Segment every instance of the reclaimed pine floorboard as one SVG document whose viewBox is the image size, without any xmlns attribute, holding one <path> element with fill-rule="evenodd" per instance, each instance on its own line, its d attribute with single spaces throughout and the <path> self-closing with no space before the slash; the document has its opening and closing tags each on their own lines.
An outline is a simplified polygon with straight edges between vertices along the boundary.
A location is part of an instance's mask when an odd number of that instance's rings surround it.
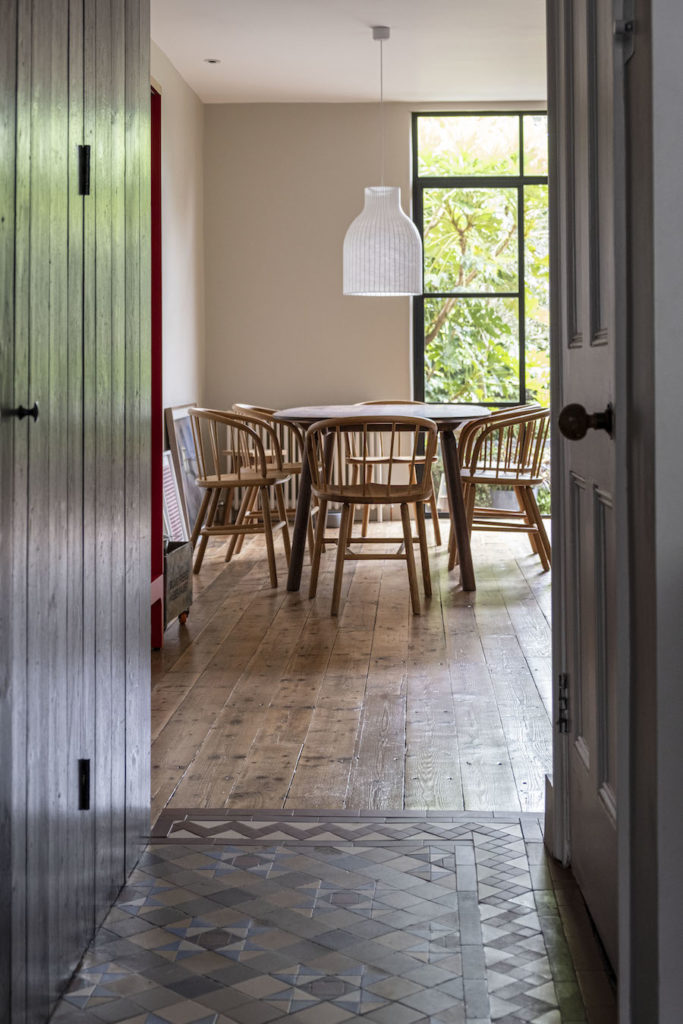
<svg viewBox="0 0 683 1024">
<path fill-rule="evenodd" d="M 164 807 L 203 808 L 542 811 L 545 775 L 551 771 L 550 580 L 522 535 L 474 534 L 473 552 L 478 588 L 474 595 L 460 591 L 457 572 L 448 574 L 446 548 L 430 546 L 433 592 L 420 617 L 411 614 L 405 563 L 388 560 L 346 563 L 339 617 L 329 616 L 336 546 L 323 555 L 317 597 L 309 601 L 307 563 L 300 593 L 286 592 L 283 551 L 277 544 L 280 587 L 271 590 L 262 538 L 251 539 L 228 566 L 223 561 L 225 546 L 212 542 L 195 586 L 195 601 L 186 625 L 171 624 L 162 650 L 153 653 L 152 726 L 152 800 L 154 821 Z M 390 523 L 370 527 L 386 535 Z M 392 552 L 394 545 L 372 550 Z"/>
</svg>

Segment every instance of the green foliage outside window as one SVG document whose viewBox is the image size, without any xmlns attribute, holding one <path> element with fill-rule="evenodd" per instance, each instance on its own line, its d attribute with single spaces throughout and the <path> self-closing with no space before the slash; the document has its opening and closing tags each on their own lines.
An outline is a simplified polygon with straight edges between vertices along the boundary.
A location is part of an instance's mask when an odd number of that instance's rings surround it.
<svg viewBox="0 0 683 1024">
<path fill-rule="evenodd" d="M 531 400 L 549 406 L 549 265 L 547 184 L 527 183 L 526 176 L 547 176 L 546 115 L 524 114 L 521 147 L 519 116 L 499 115 L 418 117 L 418 176 L 451 180 L 446 184 L 423 183 L 422 192 L 424 255 L 424 400 L 433 402 L 512 403 Z M 511 178 L 510 183 L 473 185 L 472 177 Z M 523 283 L 520 279 L 519 229 L 523 238 Z M 520 383 L 520 338 L 523 334 L 524 380 Z M 541 493 L 538 500 L 544 512 L 549 509 L 549 493 Z"/>
<path fill-rule="evenodd" d="M 425 319 L 424 328 L 425 392 L 426 401 L 517 402 L 520 398 L 549 404 L 549 324 L 548 195 L 545 183 L 523 187 L 523 211 L 518 210 L 518 188 L 457 186 L 449 188 L 423 188 L 423 225 L 425 272 Z M 484 115 L 480 117 L 419 117 L 418 164 L 420 175 L 434 177 L 519 175 L 518 117 Z M 545 115 L 524 116 L 524 164 L 535 174 L 544 173 Z M 526 395 L 519 396 L 519 299 L 495 295 L 518 292 L 518 222 L 523 217 Z M 476 297 L 458 297 L 461 292 L 487 293 Z M 429 298 L 433 292 L 451 292 L 447 297 Z"/>
</svg>

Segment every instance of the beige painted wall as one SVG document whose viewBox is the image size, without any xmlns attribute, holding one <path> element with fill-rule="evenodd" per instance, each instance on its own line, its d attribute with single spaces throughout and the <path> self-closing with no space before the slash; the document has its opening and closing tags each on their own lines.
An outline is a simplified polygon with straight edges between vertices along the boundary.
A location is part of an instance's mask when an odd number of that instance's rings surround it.
<svg viewBox="0 0 683 1024">
<path fill-rule="evenodd" d="M 362 208 L 364 187 L 380 183 L 379 109 L 377 105 L 295 104 L 206 105 L 205 111 L 206 402 L 224 408 L 236 401 L 278 406 L 320 402 L 353 402 L 372 397 L 409 397 L 411 393 L 411 305 L 408 297 L 343 297 L 342 292 L 342 243 L 346 229 Z M 403 210 L 410 213 L 410 106 L 392 104 L 385 107 L 386 139 L 386 184 L 401 186 Z"/>
<path fill-rule="evenodd" d="M 204 370 L 204 312 L 203 163 L 204 131 L 203 105 L 160 49 L 152 43 L 151 54 L 151 72 L 153 83 L 161 93 L 162 123 L 162 232 L 163 314 L 163 403 L 165 407 L 203 400 Z"/>
<path fill-rule="evenodd" d="M 347 227 L 362 209 L 365 186 L 380 184 L 380 116 L 378 104 L 225 104 L 205 106 L 205 129 L 206 403 L 222 408 L 239 401 L 283 407 L 304 403 L 351 402 L 380 397 L 412 397 L 412 301 L 406 297 L 343 297 L 342 292 L 342 244 Z M 411 214 L 411 112 L 420 107 L 409 104 L 385 104 L 386 185 L 400 185 L 404 212 Z M 427 109 L 519 109 L 518 105 L 506 102 L 491 104 L 433 104 Z M 525 105 L 527 109 L 544 109 L 543 102 Z"/>
</svg>

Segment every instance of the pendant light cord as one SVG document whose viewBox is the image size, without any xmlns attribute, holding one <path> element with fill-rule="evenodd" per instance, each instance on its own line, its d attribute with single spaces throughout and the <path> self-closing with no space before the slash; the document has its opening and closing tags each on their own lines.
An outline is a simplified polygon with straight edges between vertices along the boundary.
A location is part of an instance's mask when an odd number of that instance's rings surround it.
<svg viewBox="0 0 683 1024">
<path fill-rule="evenodd" d="M 383 101 L 383 40 L 380 38 L 380 113 L 381 159 L 381 186 L 384 187 L 385 151 L 385 131 Z"/>
</svg>

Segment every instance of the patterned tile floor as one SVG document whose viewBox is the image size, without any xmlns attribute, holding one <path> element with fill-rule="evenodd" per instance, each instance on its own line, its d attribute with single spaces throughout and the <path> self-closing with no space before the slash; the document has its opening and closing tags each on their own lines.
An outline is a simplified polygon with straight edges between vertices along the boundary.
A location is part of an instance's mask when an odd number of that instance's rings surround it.
<svg viewBox="0 0 683 1024">
<path fill-rule="evenodd" d="M 182 812 L 164 812 L 138 865 L 93 942 L 52 1019 L 60 1024 L 255 1024 L 283 1020 L 312 1024 L 333 1024 L 359 1017 L 381 1024 L 489 1024 L 585 1022 L 604 1024 L 616 1020 L 613 996 L 570 875 L 545 859 L 538 819 L 531 815 L 516 816 L 427 813 L 378 816 L 358 812 L 229 814 L 220 811 Z M 574 938 L 576 951 L 569 949 L 567 935 Z"/>
</svg>

